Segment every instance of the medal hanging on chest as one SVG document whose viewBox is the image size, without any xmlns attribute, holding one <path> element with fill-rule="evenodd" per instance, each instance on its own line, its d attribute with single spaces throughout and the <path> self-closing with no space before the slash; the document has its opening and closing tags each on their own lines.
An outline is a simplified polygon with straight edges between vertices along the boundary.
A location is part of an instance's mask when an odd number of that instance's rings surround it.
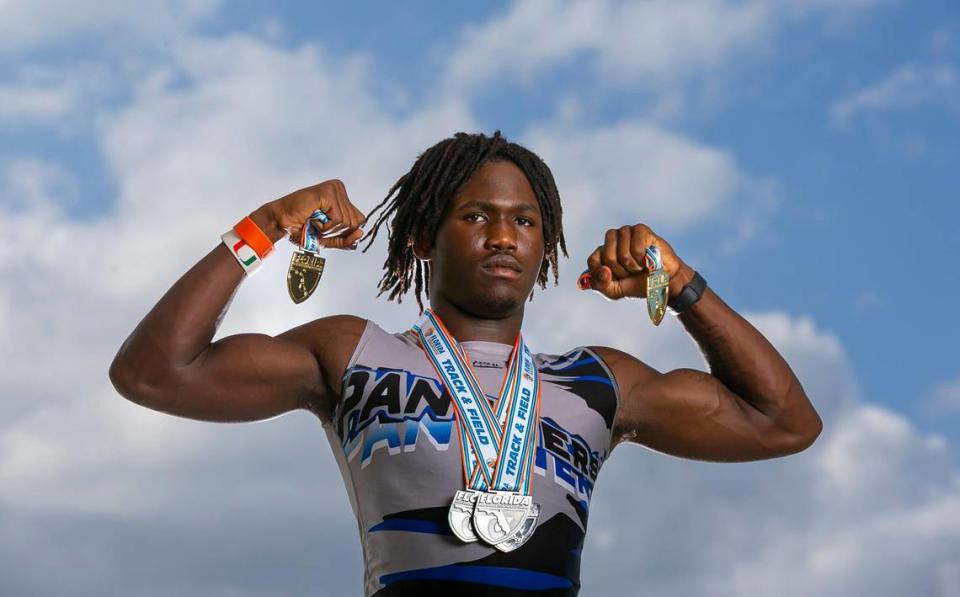
<svg viewBox="0 0 960 597">
<path fill-rule="evenodd" d="M 649 316 L 654 325 L 659 325 L 663 318 L 667 307 L 669 288 L 669 275 L 664 271 L 659 249 L 656 245 L 651 245 L 645 250 L 644 265 L 648 270 L 648 275 L 646 279 L 646 296 Z"/>
<path fill-rule="evenodd" d="M 462 467 L 466 489 L 457 491 L 448 512 L 448 521 L 454 534 L 464 542 L 481 540 L 505 552 L 518 548 L 533 535 L 540 512 L 540 506 L 533 502 L 530 492 L 539 421 L 540 389 L 538 373 L 533 356 L 519 333 L 515 342 L 501 388 L 495 413 L 487 400 L 465 353 L 432 310 L 427 309 L 413 328 L 419 337 L 423 350 L 445 385 L 454 405 L 462 449 Z"/>
<path fill-rule="evenodd" d="M 312 223 L 315 219 L 325 224 L 330 218 L 322 211 L 317 209 L 302 227 L 299 242 L 299 248 L 292 254 L 287 276 L 287 286 L 289 294 L 294 303 L 299 304 L 306 300 L 316 289 L 324 269 L 325 259 L 318 255 L 320 248 L 318 232 Z"/>
</svg>

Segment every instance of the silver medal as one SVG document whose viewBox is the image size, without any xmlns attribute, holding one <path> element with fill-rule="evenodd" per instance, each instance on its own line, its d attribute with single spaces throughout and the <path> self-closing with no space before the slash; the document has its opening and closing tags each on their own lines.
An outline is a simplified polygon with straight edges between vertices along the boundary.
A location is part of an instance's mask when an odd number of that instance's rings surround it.
<svg viewBox="0 0 960 597">
<path fill-rule="evenodd" d="M 540 506 L 536 503 L 532 503 L 529 513 L 518 530 L 512 535 L 503 541 L 494 546 L 499 550 L 505 552 L 509 552 L 514 550 L 524 544 L 534 533 L 540 512 Z"/>
<path fill-rule="evenodd" d="M 474 530 L 479 537 L 491 545 L 496 545 L 508 539 L 523 526 L 529 515 L 532 504 L 532 496 L 505 491 L 481 492 L 477 499 L 473 515 Z"/>
<path fill-rule="evenodd" d="M 479 390 L 480 386 L 456 339 L 450 336 L 431 309 L 427 309 L 414 327 L 419 337 L 421 346 L 441 378 L 456 408 L 467 489 L 456 491 L 448 511 L 448 522 L 452 533 L 463 542 L 482 541 L 503 551 L 512 551 L 527 541 L 535 531 L 540 509 L 528 494 L 537 439 L 536 433 L 539 416 L 540 390 L 538 373 L 534 357 L 519 334 L 507 367 L 514 383 L 503 382 L 496 413 Z"/>
<path fill-rule="evenodd" d="M 475 542 L 478 538 L 473 527 L 472 520 L 474 508 L 479 492 L 472 490 L 458 490 L 455 495 L 448 512 L 448 522 L 453 533 L 460 539 L 465 542 Z"/>
</svg>

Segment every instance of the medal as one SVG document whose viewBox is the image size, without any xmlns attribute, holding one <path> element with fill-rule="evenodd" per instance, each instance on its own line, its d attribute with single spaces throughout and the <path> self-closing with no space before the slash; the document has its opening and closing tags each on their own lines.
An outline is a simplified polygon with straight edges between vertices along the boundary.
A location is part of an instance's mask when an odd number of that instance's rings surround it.
<svg viewBox="0 0 960 597">
<path fill-rule="evenodd" d="M 528 519 L 533 504 L 531 496 L 512 492 L 498 491 L 482 492 L 477 499 L 473 516 L 474 528 L 477 535 L 486 542 L 495 546 L 514 536 Z"/>
<path fill-rule="evenodd" d="M 458 490 L 456 493 L 448 513 L 448 522 L 454 534 L 464 542 L 472 542 L 477 541 L 477 536 L 474 530 L 472 521 L 474 508 L 479 492 L 471 490 Z"/>
<path fill-rule="evenodd" d="M 666 311 L 669 289 L 669 275 L 664 271 L 659 249 L 655 245 L 651 245 L 645 250 L 644 264 L 648 271 L 646 282 L 646 296 L 649 316 L 654 325 L 659 325 Z"/>
<path fill-rule="evenodd" d="M 322 211 L 317 209 L 310 217 L 301 229 L 299 248 L 292 254 L 287 276 L 287 286 L 289 294 L 294 303 L 299 304 L 306 300 L 316 289 L 324 268 L 325 259 L 318 255 L 320 247 L 318 234 L 311 222 L 316 219 L 325 224 L 330 218 Z"/>
<path fill-rule="evenodd" d="M 481 540 L 503 551 L 512 551 L 527 541 L 534 533 L 540 509 L 529 494 L 537 437 L 540 397 L 539 375 L 532 355 L 519 333 L 514 344 L 495 413 L 484 395 L 466 354 L 431 309 L 427 309 L 414 327 L 421 341 L 421 346 L 452 398 L 461 442 L 462 468 L 467 489 L 457 491 L 448 512 L 448 521 L 455 536 L 466 542 Z"/>
<path fill-rule="evenodd" d="M 540 505 L 532 502 L 526 518 L 515 533 L 494 546 L 499 550 L 505 552 L 513 551 L 524 543 L 533 535 L 540 512 Z"/>
</svg>

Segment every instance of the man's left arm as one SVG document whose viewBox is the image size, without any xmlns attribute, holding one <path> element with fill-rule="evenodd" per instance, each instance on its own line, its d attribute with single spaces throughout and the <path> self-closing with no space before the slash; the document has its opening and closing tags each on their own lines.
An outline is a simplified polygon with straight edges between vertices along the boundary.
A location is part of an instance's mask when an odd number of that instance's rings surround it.
<svg viewBox="0 0 960 597">
<path fill-rule="evenodd" d="M 682 367 L 662 374 L 628 354 L 604 347 L 595 347 L 614 372 L 621 390 L 621 405 L 614 425 L 615 441 L 625 440 L 641 443 L 656 450 L 688 458 L 716 461 L 748 461 L 777 457 L 798 452 L 810 446 L 822 430 L 822 422 L 788 364 L 765 337 L 707 286 L 698 302 L 677 317 L 697 343 L 709 363 L 710 373 Z M 614 300 L 627 297 L 645 298 L 647 270 L 642 264 L 646 247 L 655 244 L 660 250 L 664 269 L 670 277 L 669 298 L 676 297 L 693 277 L 694 270 L 677 257 L 671 246 L 642 223 L 608 231 L 605 243 L 587 258 L 593 289 Z"/>
</svg>

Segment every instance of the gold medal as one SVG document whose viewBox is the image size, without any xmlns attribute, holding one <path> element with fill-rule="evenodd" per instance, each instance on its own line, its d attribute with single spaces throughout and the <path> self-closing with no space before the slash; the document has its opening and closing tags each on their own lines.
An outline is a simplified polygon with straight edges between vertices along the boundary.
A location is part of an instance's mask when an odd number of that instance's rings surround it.
<svg viewBox="0 0 960 597">
<path fill-rule="evenodd" d="M 654 245 L 650 245 L 647 249 L 645 255 L 645 265 L 649 271 L 646 281 L 646 296 L 649 316 L 654 325 L 659 325 L 663 318 L 666 311 L 669 293 L 669 276 L 663 269 L 659 249 Z"/>
<path fill-rule="evenodd" d="M 315 219 L 325 223 L 329 220 L 325 213 L 318 209 L 310 217 L 301 230 L 299 249 L 293 253 L 287 275 L 287 290 L 294 303 L 298 304 L 310 297 L 317 287 L 324 269 L 325 259 L 317 254 L 320 248 L 319 235 L 310 221 Z"/>
<path fill-rule="evenodd" d="M 323 272 L 325 261 L 323 257 L 302 251 L 295 251 L 292 256 L 287 276 L 287 286 L 289 294 L 294 303 L 298 304 L 306 300 L 316 289 Z"/>
</svg>

